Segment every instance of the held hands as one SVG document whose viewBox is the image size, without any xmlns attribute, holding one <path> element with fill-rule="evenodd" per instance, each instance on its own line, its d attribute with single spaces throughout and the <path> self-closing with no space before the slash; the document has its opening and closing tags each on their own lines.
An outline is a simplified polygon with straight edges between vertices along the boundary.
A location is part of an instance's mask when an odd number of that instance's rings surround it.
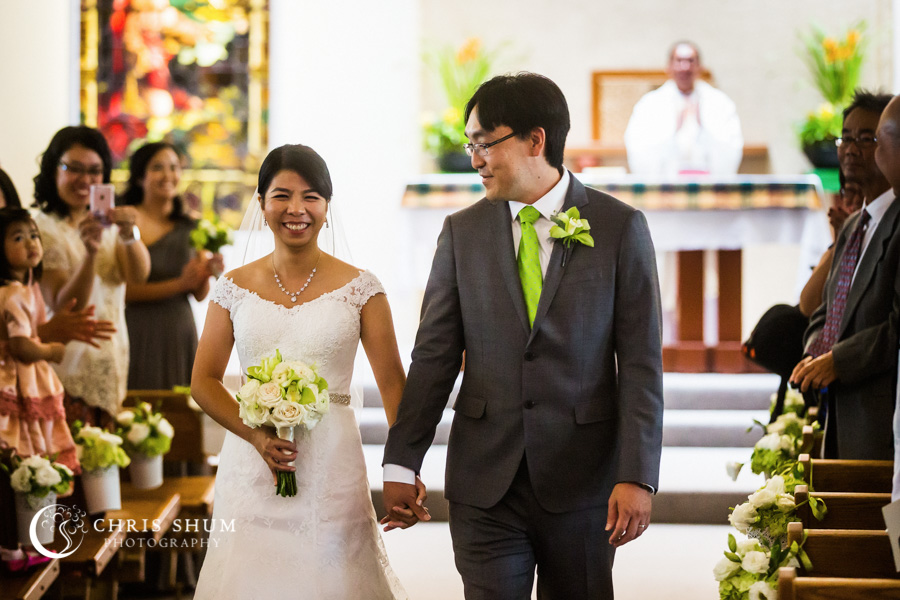
<svg viewBox="0 0 900 600">
<path fill-rule="evenodd" d="M 248 441 L 250 441 L 266 463 L 273 475 L 273 482 L 277 483 L 276 471 L 293 472 L 297 469 L 289 464 L 297 458 L 297 448 L 295 443 L 285 440 L 279 439 L 272 429 L 264 427 L 260 427 L 252 430 Z"/>
<path fill-rule="evenodd" d="M 197 256 L 188 261 L 184 266 L 179 277 L 179 281 L 182 291 L 186 293 L 195 291 L 206 283 L 210 275 L 208 263 L 203 257 Z"/>
<path fill-rule="evenodd" d="M 404 529 L 410 527 L 419 521 L 428 521 L 432 518 L 424 505 L 427 495 L 425 485 L 417 475 L 415 485 L 397 482 L 384 482 L 383 495 L 384 506 L 387 514 L 380 522 L 384 527 L 385 533 L 394 529 Z"/>
<path fill-rule="evenodd" d="M 615 547 L 619 547 L 635 539 L 644 533 L 650 522 L 652 499 L 652 494 L 641 486 L 630 482 L 620 482 L 614 487 L 609 499 L 606 531 L 610 531 L 609 543 Z"/>
<path fill-rule="evenodd" d="M 811 389 L 821 389 L 826 387 L 837 379 L 834 363 L 833 353 L 830 351 L 815 358 L 808 356 L 804 357 L 793 370 L 790 381 L 800 387 L 801 392 L 805 392 Z"/>
</svg>

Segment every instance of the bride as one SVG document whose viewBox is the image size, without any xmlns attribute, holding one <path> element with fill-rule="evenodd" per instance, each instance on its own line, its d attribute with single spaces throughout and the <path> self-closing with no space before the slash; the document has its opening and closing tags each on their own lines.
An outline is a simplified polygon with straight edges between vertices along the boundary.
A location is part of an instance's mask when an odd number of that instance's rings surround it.
<svg viewBox="0 0 900 600">
<path fill-rule="evenodd" d="M 272 151 L 263 162 L 258 178 L 259 206 L 276 245 L 273 253 L 230 272 L 220 279 L 208 310 L 193 369 L 191 392 L 204 411 L 227 429 L 216 480 L 213 523 L 225 525 L 212 532 L 194 599 L 242 598 L 379 599 L 407 598 L 389 565 L 376 522 L 367 479 L 360 436 L 353 409 L 349 405 L 349 389 L 356 351 L 360 340 L 374 372 L 389 424 L 394 422 L 405 382 L 388 303 L 379 279 L 320 250 L 316 240 L 325 223 L 333 186 L 326 164 L 316 152 L 303 145 L 286 145 Z M 234 344 L 244 371 L 279 350 L 284 358 L 316 365 L 329 385 L 331 409 L 311 432 L 298 427 L 294 443 L 278 439 L 270 427 L 250 428 L 239 417 L 238 404 L 221 382 Z M 285 498 L 275 494 L 275 471 L 295 471 L 298 495 Z M 424 487 L 419 483 L 419 497 L 424 500 Z"/>
</svg>

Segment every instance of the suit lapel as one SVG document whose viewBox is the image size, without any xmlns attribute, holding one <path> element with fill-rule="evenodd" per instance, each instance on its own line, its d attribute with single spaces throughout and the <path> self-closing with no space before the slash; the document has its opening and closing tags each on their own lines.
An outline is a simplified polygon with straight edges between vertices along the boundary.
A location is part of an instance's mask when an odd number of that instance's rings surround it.
<svg viewBox="0 0 900 600">
<path fill-rule="evenodd" d="M 507 202 L 497 202 L 492 205 L 494 216 L 492 222 L 493 236 L 496 254 L 502 276 L 516 312 L 526 332 L 529 332 L 528 318 L 515 254 L 510 210 Z"/>
<path fill-rule="evenodd" d="M 843 335 L 853 313 L 866 290 L 884 253 L 886 247 L 895 231 L 897 218 L 900 213 L 900 202 L 896 198 L 887 210 L 874 233 L 872 238 L 862 257 L 848 295 L 846 308 L 843 313 L 839 336 Z M 852 225 L 856 226 L 856 220 Z"/>
<path fill-rule="evenodd" d="M 547 313 L 556 293 L 565 269 L 562 265 L 563 254 L 566 250 L 563 242 L 555 241 L 553 247 L 543 284 L 541 295 L 537 309 L 534 324 L 531 331 L 529 344 L 534 337 L 535 333 L 540 327 Z M 570 174 L 570 181 L 568 190 L 561 210 L 565 211 L 574 206 L 580 209 L 587 203 L 587 198 L 583 184 L 575 178 L 574 174 Z M 580 244 L 575 243 L 570 250 L 569 260 Z"/>
</svg>

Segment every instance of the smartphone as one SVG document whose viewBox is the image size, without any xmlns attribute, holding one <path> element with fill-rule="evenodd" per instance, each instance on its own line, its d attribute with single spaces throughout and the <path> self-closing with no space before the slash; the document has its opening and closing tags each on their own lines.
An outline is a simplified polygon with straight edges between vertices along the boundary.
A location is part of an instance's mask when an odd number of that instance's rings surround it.
<svg viewBox="0 0 900 600">
<path fill-rule="evenodd" d="M 115 205 L 115 189 L 113 184 L 94 184 L 90 186 L 90 192 L 89 209 L 92 215 L 102 223 L 104 227 L 108 227 L 111 223 L 109 214 Z"/>
</svg>

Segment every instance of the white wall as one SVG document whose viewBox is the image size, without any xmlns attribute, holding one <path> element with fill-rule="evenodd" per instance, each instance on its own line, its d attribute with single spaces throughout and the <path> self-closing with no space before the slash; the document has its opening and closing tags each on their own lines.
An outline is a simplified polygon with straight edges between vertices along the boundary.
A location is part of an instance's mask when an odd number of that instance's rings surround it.
<svg viewBox="0 0 900 600">
<path fill-rule="evenodd" d="M 77 88 L 77 37 L 73 36 L 73 24 L 78 24 L 77 0 L 31 0 L 24 2 L 4 0 L 0 5 L 0 72 L 2 88 L 0 95 L 0 165 L 13 179 L 23 203 L 31 204 L 33 192 L 32 179 L 38 170 L 38 159 L 55 132 L 62 127 L 76 122 L 78 105 Z"/>
</svg>

